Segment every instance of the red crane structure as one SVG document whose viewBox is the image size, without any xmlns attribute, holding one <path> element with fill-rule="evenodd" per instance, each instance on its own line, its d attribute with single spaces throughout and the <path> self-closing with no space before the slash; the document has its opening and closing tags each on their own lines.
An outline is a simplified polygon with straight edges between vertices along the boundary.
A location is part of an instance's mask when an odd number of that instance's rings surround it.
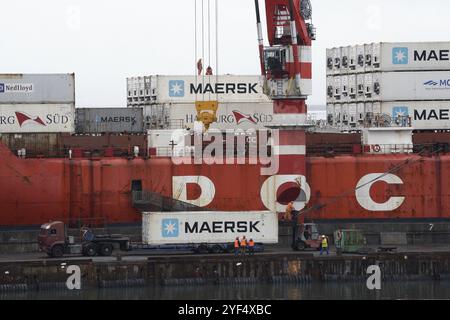
<svg viewBox="0 0 450 320">
<path fill-rule="evenodd" d="M 274 106 L 274 124 L 269 127 L 273 129 L 278 129 L 279 137 L 273 141 L 273 152 L 278 156 L 279 168 L 277 175 L 279 181 L 277 183 L 283 191 L 277 196 L 280 203 L 287 203 L 293 200 L 295 210 L 299 211 L 304 208 L 310 195 L 309 187 L 306 182 L 306 139 L 305 130 L 308 126 L 306 100 L 312 92 L 312 64 L 311 45 L 315 37 L 315 30 L 312 21 L 312 12 L 309 0 L 265 0 L 267 31 L 269 46 L 264 46 L 263 32 L 261 22 L 259 0 L 255 0 L 261 71 L 263 77 L 265 93 L 272 98 Z"/>
</svg>

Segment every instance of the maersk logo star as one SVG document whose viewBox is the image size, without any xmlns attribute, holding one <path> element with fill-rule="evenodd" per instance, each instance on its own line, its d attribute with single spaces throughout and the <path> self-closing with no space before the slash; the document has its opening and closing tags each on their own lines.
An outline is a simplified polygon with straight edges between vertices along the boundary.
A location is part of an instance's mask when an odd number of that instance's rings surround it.
<svg viewBox="0 0 450 320">
<path fill-rule="evenodd" d="M 183 80 L 170 80 L 169 83 L 169 97 L 184 97 L 185 93 L 185 84 Z"/>
<path fill-rule="evenodd" d="M 393 48 L 393 64 L 396 65 L 400 65 L 407 64 L 409 63 L 408 48 L 404 48 L 396 47 L 398 48 Z"/>
<path fill-rule="evenodd" d="M 179 235 L 179 220 L 177 219 L 163 219 L 162 222 L 162 236 L 165 238 L 174 237 L 178 237 Z"/>
<path fill-rule="evenodd" d="M 393 117 L 394 119 L 400 117 L 408 117 L 409 115 L 409 111 L 408 107 L 404 106 L 399 106 L 401 107 L 394 107 L 393 110 Z"/>
</svg>

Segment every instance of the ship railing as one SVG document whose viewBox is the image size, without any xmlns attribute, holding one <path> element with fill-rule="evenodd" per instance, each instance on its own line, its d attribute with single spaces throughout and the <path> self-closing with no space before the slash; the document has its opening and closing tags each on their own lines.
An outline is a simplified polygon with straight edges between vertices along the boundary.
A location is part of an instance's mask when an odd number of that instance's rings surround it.
<svg viewBox="0 0 450 320">
<path fill-rule="evenodd" d="M 412 144 L 375 144 L 373 145 L 368 145 L 364 146 L 364 153 L 379 154 L 410 154 L 414 153 L 414 145 Z"/>
</svg>

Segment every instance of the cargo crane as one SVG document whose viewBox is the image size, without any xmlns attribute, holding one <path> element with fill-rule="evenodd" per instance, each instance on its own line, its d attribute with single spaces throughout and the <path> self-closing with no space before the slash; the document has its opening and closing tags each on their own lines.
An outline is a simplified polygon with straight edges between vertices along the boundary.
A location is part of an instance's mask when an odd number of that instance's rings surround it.
<svg viewBox="0 0 450 320">
<path fill-rule="evenodd" d="M 267 31 L 269 46 L 264 46 L 259 0 L 255 0 L 255 6 L 257 26 L 261 73 L 264 80 L 264 92 L 273 99 L 274 123 L 270 128 L 278 130 L 278 138 L 273 141 L 274 148 L 273 152 L 279 156 L 279 170 L 277 174 L 282 177 L 289 177 L 285 182 L 291 186 L 284 190 L 277 200 L 281 203 L 294 202 L 294 211 L 299 213 L 294 216 L 293 223 L 293 241 L 292 245 L 295 250 L 302 250 L 306 248 L 318 249 L 320 242 L 318 230 L 316 224 L 304 224 L 305 218 L 301 211 L 306 205 L 309 190 L 306 181 L 306 136 L 305 129 L 308 128 L 306 99 L 311 93 L 312 63 L 311 58 L 311 45 L 316 36 L 316 32 L 312 22 L 312 8 L 309 0 L 265 0 Z M 310 236 L 305 238 L 305 230 L 310 231 Z"/>
<path fill-rule="evenodd" d="M 306 135 L 304 130 L 308 128 L 306 99 L 311 93 L 312 64 L 311 57 L 311 45 L 315 37 L 315 29 L 312 23 L 312 12 L 309 0 L 265 0 L 267 30 L 269 46 L 264 46 L 259 0 L 255 0 L 255 4 L 261 72 L 264 82 L 264 91 L 273 101 L 274 120 L 270 127 L 277 130 L 279 136 L 273 140 L 273 153 L 279 157 L 279 169 L 277 175 L 287 177 L 286 183 L 290 183 L 291 187 L 284 191 L 278 200 L 283 203 L 294 202 L 294 210 L 299 211 L 305 208 L 309 191 L 306 182 L 306 165 L 305 161 L 306 149 Z M 277 211 L 285 210 L 279 207 Z"/>
</svg>

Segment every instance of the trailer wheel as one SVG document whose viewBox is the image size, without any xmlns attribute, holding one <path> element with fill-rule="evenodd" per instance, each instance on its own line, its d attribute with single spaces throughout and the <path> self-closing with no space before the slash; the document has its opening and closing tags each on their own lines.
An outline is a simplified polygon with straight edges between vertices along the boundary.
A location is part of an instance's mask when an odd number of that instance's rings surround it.
<svg viewBox="0 0 450 320">
<path fill-rule="evenodd" d="M 90 244 L 86 246 L 85 247 L 83 251 L 85 256 L 89 256 L 90 257 L 95 256 L 97 252 L 96 247 L 94 244 Z"/>
<path fill-rule="evenodd" d="M 110 244 L 104 244 L 100 246 L 99 252 L 101 256 L 111 256 L 113 250 L 113 246 Z"/>
<path fill-rule="evenodd" d="M 64 248 L 60 245 L 56 245 L 52 248 L 51 253 L 51 257 L 58 258 L 62 257 L 64 253 Z"/>
<path fill-rule="evenodd" d="M 211 249 L 211 253 L 215 254 L 219 254 L 222 253 L 222 248 L 218 245 L 214 245 Z"/>
<path fill-rule="evenodd" d="M 208 252 L 208 247 L 205 245 L 200 245 L 197 249 L 197 253 L 202 254 L 207 254 Z"/>
<path fill-rule="evenodd" d="M 295 248 L 296 251 L 304 251 L 306 247 L 304 242 L 302 241 L 297 241 Z"/>
</svg>

